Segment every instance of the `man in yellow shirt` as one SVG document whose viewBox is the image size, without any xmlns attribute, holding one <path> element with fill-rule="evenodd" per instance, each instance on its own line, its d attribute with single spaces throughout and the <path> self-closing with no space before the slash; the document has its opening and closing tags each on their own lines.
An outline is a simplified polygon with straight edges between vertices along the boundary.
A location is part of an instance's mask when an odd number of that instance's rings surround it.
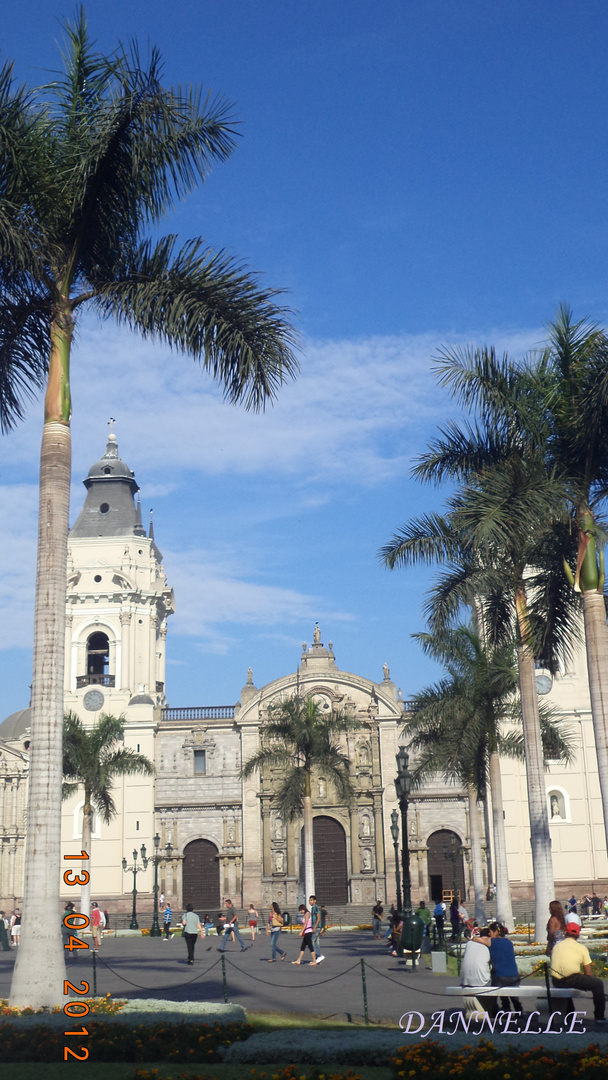
<svg viewBox="0 0 608 1080">
<path fill-rule="evenodd" d="M 550 960 L 552 981 L 555 988 L 571 988 L 591 991 L 593 995 L 595 1023 L 598 1028 L 606 1026 L 605 1013 L 605 992 L 602 980 L 591 975 L 591 958 L 587 948 L 577 940 L 581 929 L 577 923 L 566 923 L 566 936 L 553 947 Z"/>
</svg>

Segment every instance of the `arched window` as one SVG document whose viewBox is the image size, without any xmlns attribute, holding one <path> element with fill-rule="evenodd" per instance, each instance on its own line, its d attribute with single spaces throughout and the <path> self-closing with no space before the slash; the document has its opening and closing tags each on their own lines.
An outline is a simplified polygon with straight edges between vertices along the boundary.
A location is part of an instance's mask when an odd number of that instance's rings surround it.
<svg viewBox="0 0 608 1080">
<path fill-rule="evenodd" d="M 83 829 L 83 818 L 84 802 L 80 802 L 74 809 L 73 830 L 73 839 L 81 842 Z M 100 838 L 100 828 L 99 817 L 94 808 L 92 812 L 91 832 L 92 838 Z"/>
<path fill-rule="evenodd" d="M 109 641 L 107 635 L 101 632 L 95 632 L 87 639 L 87 651 L 86 670 L 88 675 L 104 675 L 108 674 L 109 655 Z"/>
</svg>

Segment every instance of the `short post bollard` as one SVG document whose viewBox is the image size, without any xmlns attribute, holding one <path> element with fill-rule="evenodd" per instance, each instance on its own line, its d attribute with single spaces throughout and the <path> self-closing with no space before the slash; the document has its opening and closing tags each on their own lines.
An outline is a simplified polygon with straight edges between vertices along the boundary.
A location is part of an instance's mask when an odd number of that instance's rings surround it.
<svg viewBox="0 0 608 1080">
<path fill-rule="evenodd" d="M 228 998 L 227 983 L 226 974 L 225 957 L 223 954 L 221 958 L 222 971 L 223 985 L 224 999 L 224 1003 L 228 1003 Z"/>
<path fill-rule="evenodd" d="M 369 1027 L 368 1004 L 367 999 L 366 980 L 364 960 L 360 959 L 361 969 L 362 985 L 363 997 L 364 1011 L 365 1025 Z"/>
</svg>

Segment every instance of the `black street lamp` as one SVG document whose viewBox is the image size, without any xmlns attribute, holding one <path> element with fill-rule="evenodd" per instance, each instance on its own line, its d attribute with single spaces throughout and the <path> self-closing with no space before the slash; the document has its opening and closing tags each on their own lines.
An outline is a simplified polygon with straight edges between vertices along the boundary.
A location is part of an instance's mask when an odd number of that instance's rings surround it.
<svg viewBox="0 0 608 1080">
<path fill-rule="evenodd" d="M 136 906 L 136 898 L 137 894 L 136 883 L 136 875 L 143 870 L 147 870 L 148 862 L 145 845 L 142 844 L 140 852 L 143 865 L 138 867 L 137 862 L 138 853 L 135 848 L 133 852 L 133 865 L 128 867 L 126 858 L 122 858 L 122 867 L 124 872 L 133 872 L 133 904 L 131 921 L 129 929 L 138 929 Z"/>
<path fill-rule="evenodd" d="M 401 880 L 400 879 L 398 851 L 399 835 L 398 813 L 394 809 L 391 814 L 391 824 L 390 828 L 394 846 L 396 885 L 397 910 L 400 914 L 402 910 Z"/>
<path fill-rule="evenodd" d="M 412 914 L 411 893 L 411 882 L 409 856 L 409 846 L 407 822 L 408 802 L 412 784 L 412 775 L 408 770 L 409 758 L 405 747 L 401 746 L 396 756 L 397 768 L 397 777 L 395 781 L 396 792 L 401 812 L 403 892 L 402 933 L 401 939 L 400 956 L 406 950 L 411 952 L 413 969 L 415 966 L 415 951 L 421 947 L 425 926 L 423 922 L 418 916 Z"/>
<path fill-rule="evenodd" d="M 171 859 L 173 849 L 171 844 L 167 842 L 166 849 L 166 854 L 159 854 L 160 837 L 157 831 L 153 839 L 155 851 L 153 858 L 154 868 L 154 884 L 153 893 L 154 901 L 152 927 L 151 926 L 150 937 L 162 937 L 162 931 L 159 924 L 158 907 L 158 894 L 159 890 L 158 881 L 158 867 L 159 863 Z"/>
</svg>

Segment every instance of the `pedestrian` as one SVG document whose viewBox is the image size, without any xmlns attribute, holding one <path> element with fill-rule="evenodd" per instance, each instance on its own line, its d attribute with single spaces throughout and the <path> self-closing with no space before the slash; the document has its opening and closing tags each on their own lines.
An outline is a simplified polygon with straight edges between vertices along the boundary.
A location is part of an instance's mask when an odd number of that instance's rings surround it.
<svg viewBox="0 0 608 1080">
<path fill-rule="evenodd" d="M 372 923 L 373 939 L 380 939 L 381 935 L 381 930 L 383 910 L 382 902 L 378 899 L 372 910 Z"/>
<path fill-rule="evenodd" d="M 171 936 L 170 933 L 171 929 L 172 917 L 172 910 L 170 904 L 168 902 L 164 911 L 163 922 L 163 928 L 165 935 L 165 941 L 169 940 Z"/>
<path fill-rule="evenodd" d="M 202 931 L 202 927 L 198 915 L 194 912 L 192 903 L 188 903 L 182 919 L 183 934 L 187 947 L 187 963 L 191 965 L 194 963 L 194 948 L 198 933 Z"/>
<path fill-rule="evenodd" d="M 329 924 L 328 921 L 328 913 L 324 905 L 321 903 L 321 917 L 320 936 L 325 936 L 326 930 Z"/>
<path fill-rule="evenodd" d="M 506 927 L 497 922 L 492 922 L 488 928 L 491 941 L 490 948 L 490 956 L 493 973 L 493 985 L 498 987 L 507 986 L 515 987 L 520 985 L 520 978 L 512 942 L 508 939 Z M 510 1007 L 509 1000 L 511 1001 L 513 1010 L 523 1012 L 523 1007 L 519 998 L 511 995 L 500 998 L 503 1010 L 508 1012 Z"/>
<path fill-rule="evenodd" d="M 403 926 L 403 922 L 401 914 L 395 909 L 391 922 L 391 935 L 389 949 L 392 956 L 398 956 L 400 951 Z"/>
<path fill-rule="evenodd" d="M 440 900 L 438 900 L 434 908 L 433 914 L 437 931 L 437 940 L 440 947 L 444 942 L 444 928 L 446 905 Z"/>
<path fill-rule="evenodd" d="M 9 945 L 8 936 L 7 932 L 9 923 L 5 916 L 5 912 L 0 909 L 0 946 L 3 951 L 9 951 L 10 946 Z"/>
<path fill-rule="evenodd" d="M 578 941 L 581 928 L 577 923 L 567 922 L 565 938 L 555 944 L 551 954 L 551 969 L 552 981 L 555 988 L 571 988 L 591 991 L 593 995 L 595 1023 L 596 1027 L 604 1029 L 607 1023 L 605 1019 L 605 994 L 603 981 L 592 975 L 591 958 L 587 948 Z M 571 999 L 566 1005 L 569 1010 L 574 1011 L 574 1005 Z"/>
<path fill-rule="evenodd" d="M 555 900 L 549 903 L 550 916 L 546 927 L 547 937 L 546 955 L 550 956 L 552 950 L 555 944 L 565 938 L 566 922 L 562 905 L 559 901 Z M 568 918 L 574 921 L 579 921 L 577 916 L 569 913 Z"/>
<path fill-rule="evenodd" d="M 255 940 L 255 933 L 258 921 L 258 913 L 253 904 L 250 903 L 248 911 L 248 924 L 251 931 L 251 935 L 252 945 Z"/>
<path fill-rule="evenodd" d="M 109 915 L 108 911 L 104 909 L 102 912 L 103 920 L 103 930 L 110 931 L 110 926 Z"/>
<path fill-rule="evenodd" d="M 204 919 L 204 923 L 205 931 L 206 936 L 211 936 L 211 933 L 214 928 L 214 924 L 213 920 L 210 915 L 207 914 Z"/>
<path fill-rule="evenodd" d="M 569 906 L 569 912 L 577 913 L 577 901 L 574 893 L 568 902 Z"/>
<path fill-rule="evenodd" d="M 230 899 L 226 899 L 225 903 L 227 911 L 222 943 L 219 950 L 224 953 L 228 939 L 231 934 L 235 935 L 241 947 L 242 952 L 246 951 L 247 947 L 241 936 L 238 926 L 238 915 Z"/>
<path fill-rule="evenodd" d="M 429 936 L 429 931 L 431 920 L 431 913 L 424 900 L 422 900 L 415 912 L 415 915 L 419 917 L 423 922 L 425 927 L 424 932 L 424 936 Z"/>
<path fill-rule="evenodd" d="M 302 939 L 299 956 L 297 960 L 292 962 L 293 965 L 300 966 L 305 949 L 309 948 L 312 958 L 310 962 L 313 967 L 317 962 L 312 942 L 312 922 L 310 912 L 303 903 L 299 906 L 298 910 L 302 917 L 302 929 L 300 936 Z"/>
<path fill-rule="evenodd" d="M 91 905 L 91 912 L 90 921 L 94 946 L 94 951 L 98 953 L 101 942 L 101 913 L 97 903 L 93 902 Z"/>
<path fill-rule="evenodd" d="M 278 945 L 280 934 L 284 924 L 282 915 L 279 906 L 276 902 L 272 902 L 271 909 L 269 915 L 266 933 L 271 939 L 271 958 L 267 962 L 276 962 L 276 954 L 278 951 L 281 955 L 281 960 L 284 961 L 286 957 L 286 952 L 280 949 Z"/>
<path fill-rule="evenodd" d="M 589 911 L 591 900 L 589 896 L 585 895 L 581 901 L 581 915 L 586 917 L 589 915 Z"/>
<path fill-rule="evenodd" d="M 594 891 L 591 898 L 592 908 L 592 915 L 600 915 L 601 911 L 601 901 L 599 897 L 595 891 Z"/>
<path fill-rule="evenodd" d="M 162 912 L 163 911 L 165 904 L 165 899 L 164 894 L 165 893 L 161 892 L 159 898 L 159 908 Z"/>
<path fill-rule="evenodd" d="M 12 914 L 10 921 L 11 947 L 16 947 L 20 945 L 21 923 L 21 913 L 16 909 Z"/>
<path fill-rule="evenodd" d="M 458 940 L 461 929 L 461 921 L 459 913 L 459 907 L 457 899 L 453 899 L 450 904 L 449 916 L 452 928 L 452 935 L 451 940 Z"/>
<path fill-rule="evenodd" d="M 319 943 L 321 916 L 321 909 L 316 900 L 316 896 L 311 895 L 309 899 L 311 906 L 310 910 L 312 930 L 312 942 L 315 954 L 317 964 L 322 962 L 325 958 L 321 952 Z"/>
</svg>

